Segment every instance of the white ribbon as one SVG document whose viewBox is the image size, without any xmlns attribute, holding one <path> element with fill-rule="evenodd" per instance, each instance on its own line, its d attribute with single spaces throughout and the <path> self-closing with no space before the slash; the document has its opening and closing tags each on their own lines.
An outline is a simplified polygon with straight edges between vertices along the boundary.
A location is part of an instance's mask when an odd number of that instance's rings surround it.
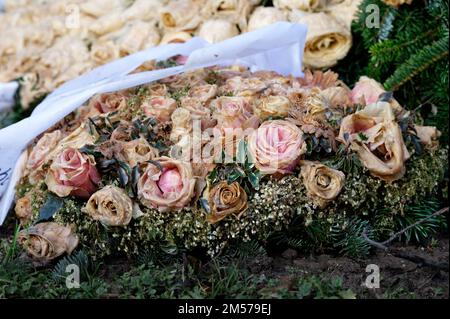
<svg viewBox="0 0 450 319">
<path fill-rule="evenodd" d="M 253 71 L 262 70 L 268 70 L 275 71 L 283 75 L 302 76 L 301 65 L 307 29 L 305 25 L 293 24 L 285 22 L 279 22 L 262 29 L 240 35 L 217 44 L 208 44 L 199 38 L 195 38 L 185 44 L 171 44 L 145 50 L 102 66 L 86 74 L 64 84 L 47 97 L 34 111 L 31 116 L 0 131 L 0 197 L 3 193 L 0 203 L 0 225 L 2 224 L 9 210 L 14 199 L 15 187 L 21 176 L 23 161 L 18 161 L 22 152 L 31 141 L 84 103 L 95 94 L 100 93 L 112 92 L 137 86 L 191 70 L 216 65 L 224 65 L 239 64 L 247 66 Z M 153 71 L 129 74 L 144 62 L 150 60 L 163 60 L 178 54 L 189 56 L 185 65 Z"/>
</svg>

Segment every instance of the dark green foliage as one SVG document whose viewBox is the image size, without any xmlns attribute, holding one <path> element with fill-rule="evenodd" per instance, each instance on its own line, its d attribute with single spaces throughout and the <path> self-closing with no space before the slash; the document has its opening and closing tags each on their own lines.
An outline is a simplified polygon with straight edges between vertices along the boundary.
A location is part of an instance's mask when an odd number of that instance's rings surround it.
<svg viewBox="0 0 450 319">
<path fill-rule="evenodd" d="M 360 7 L 359 20 L 353 24 L 355 45 L 346 59 L 335 69 L 342 73 L 348 64 L 352 69 L 352 76 L 344 75 L 350 86 L 360 75 L 366 75 L 383 83 L 386 89 L 394 91 L 396 99 L 406 108 L 413 109 L 419 107 L 426 124 L 435 125 L 443 132 L 443 140 L 448 142 L 448 110 L 449 100 L 448 96 L 449 74 L 448 64 L 449 40 L 448 18 L 449 19 L 448 1 L 442 0 L 415 1 L 410 5 L 403 5 L 398 10 L 385 4 L 380 0 L 364 0 Z M 371 4 L 376 4 L 380 10 L 380 28 L 368 28 L 365 22 L 372 12 L 364 9 Z M 431 114 L 432 106 L 436 107 L 438 111 L 436 115 Z M 368 51 L 370 55 L 368 61 L 364 63 L 364 56 Z"/>
<path fill-rule="evenodd" d="M 80 251 L 64 257 L 55 265 L 52 271 L 52 278 L 57 282 L 64 282 L 64 279 L 68 276 L 67 267 L 70 265 L 75 265 L 79 268 L 80 280 L 87 280 L 91 274 L 95 273 L 93 265 L 88 256 L 84 252 L 80 250 Z"/>
<path fill-rule="evenodd" d="M 436 198 L 430 197 L 432 198 L 426 198 L 416 204 L 407 206 L 403 216 L 395 216 L 394 221 L 397 229 L 403 229 L 410 225 L 414 224 L 416 222 L 429 216 L 435 212 L 440 208 L 440 203 Z M 399 238 L 407 243 L 412 241 L 419 243 L 424 240 L 429 239 L 438 231 L 446 228 L 447 226 L 445 215 L 440 215 L 431 218 L 420 224 L 410 229 Z"/>
<path fill-rule="evenodd" d="M 353 217 L 343 222 L 339 222 L 334 225 L 331 230 L 331 238 L 333 239 L 334 247 L 338 249 L 341 254 L 353 257 L 359 257 L 366 256 L 369 254 L 371 247 L 369 243 L 362 237 L 364 232 L 368 238 L 373 239 L 373 232 L 367 220 L 363 220 L 357 217 Z"/>
</svg>

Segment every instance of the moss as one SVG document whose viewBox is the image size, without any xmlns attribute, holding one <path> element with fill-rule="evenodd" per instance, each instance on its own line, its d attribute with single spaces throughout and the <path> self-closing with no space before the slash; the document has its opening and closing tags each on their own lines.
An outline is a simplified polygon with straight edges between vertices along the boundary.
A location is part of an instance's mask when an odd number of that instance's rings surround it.
<svg viewBox="0 0 450 319">
<path fill-rule="evenodd" d="M 138 218 L 134 219 L 125 227 L 105 227 L 100 223 L 92 220 L 81 210 L 83 203 L 73 198 L 66 199 L 63 207 L 54 218 L 56 222 L 73 225 L 80 238 L 81 244 L 95 260 L 108 255 L 119 254 L 131 256 L 154 247 L 181 247 L 187 250 L 202 248 L 211 256 L 219 254 L 230 242 L 237 241 L 245 242 L 254 239 L 265 241 L 276 232 L 284 232 L 294 228 L 299 248 L 310 249 L 316 247 L 332 248 L 333 243 L 329 241 L 331 229 L 336 229 L 344 231 L 346 223 L 355 216 L 363 220 L 369 221 L 378 235 L 391 232 L 394 226 L 393 217 L 403 212 L 405 206 L 436 192 L 439 182 L 443 180 L 445 171 L 448 164 L 447 157 L 448 150 L 444 148 L 433 153 L 427 153 L 420 156 L 415 155 L 408 161 L 405 176 L 396 182 L 388 183 L 374 177 L 362 166 L 353 166 L 346 176 L 345 184 L 339 196 L 325 208 L 316 207 L 306 195 L 306 190 L 301 178 L 297 175 L 289 175 L 280 179 L 268 178 L 262 179 L 259 190 L 249 196 L 249 208 L 239 219 L 231 215 L 217 224 L 208 224 L 205 210 L 194 208 L 187 208 L 174 212 L 161 213 L 154 209 L 141 207 L 143 214 Z M 45 200 L 47 192 L 43 186 L 31 186 L 23 184 L 21 192 L 33 192 L 33 211 L 37 213 Z"/>
</svg>

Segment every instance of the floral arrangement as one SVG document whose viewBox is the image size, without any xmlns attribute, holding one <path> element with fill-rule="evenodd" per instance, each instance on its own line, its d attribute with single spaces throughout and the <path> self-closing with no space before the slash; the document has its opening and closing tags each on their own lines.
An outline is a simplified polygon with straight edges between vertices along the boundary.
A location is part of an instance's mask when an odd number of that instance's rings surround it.
<svg viewBox="0 0 450 319">
<path fill-rule="evenodd" d="M 340 0 L 300 1 L 282 0 L 273 2 L 274 7 L 262 7 L 259 0 L 103 0 L 84 1 L 80 0 L 39 1 L 35 0 L 5 1 L 5 12 L 0 14 L 0 32 L 4 35 L 0 41 L 0 83 L 19 79 L 21 84 L 20 103 L 25 109 L 64 83 L 96 67 L 130 54 L 161 44 L 184 42 L 197 35 L 211 42 L 219 42 L 242 33 L 264 27 L 278 21 L 288 21 L 308 24 L 309 30 L 303 64 L 313 68 L 330 67 L 347 55 L 352 43 L 350 26 L 360 0 Z M 151 69 L 152 64 L 145 67 Z"/>
<path fill-rule="evenodd" d="M 300 219 L 305 230 L 317 219 L 330 226 L 345 228 L 351 216 L 372 216 L 375 227 L 392 228 L 390 217 L 401 213 L 408 203 L 432 193 L 445 173 L 447 150 L 438 145 L 439 132 L 436 128 L 418 125 L 414 112 L 407 111 L 374 80 L 362 77 L 351 91 L 333 72 L 307 71 L 304 78 L 285 77 L 270 71 L 251 72 L 241 66 L 206 68 L 174 76 L 129 90 L 94 96 L 83 106 L 43 134 L 29 147 L 23 176 L 17 188 L 16 215 L 23 227 L 18 236 L 19 241 L 35 260 L 46 262 L 82 247 L 95 258 L 117 253 L 133 255 L 156 246 L 170 253 L 175 249 L 202 250 L 212 256 L 219 254 L 232 241 L 267 240 L 273 233 L 285 230 L 294 219 Z M 381 220 L 380 208 L 390 212 Z M 179 58 L 159 64 L 174 63 Z"/>
</svg>

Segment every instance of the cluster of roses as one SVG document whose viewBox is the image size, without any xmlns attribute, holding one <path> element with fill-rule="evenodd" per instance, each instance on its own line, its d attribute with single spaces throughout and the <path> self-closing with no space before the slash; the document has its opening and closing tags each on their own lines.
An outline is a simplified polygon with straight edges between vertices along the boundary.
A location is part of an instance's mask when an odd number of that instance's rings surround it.
<svg viewBox="0 0 450 319">
<path fill-rule="evenodd" d="M 319 162 L 305 159 L 307 135 L 328 139 L 334 149 L 337 141 L 357 153 L 361 161 L 371 174 L 390 183 L 402 177 L 405 170 L 405 162 L 409 157 L 398 121 L 408 116 L 407 112 L 373 80 L 363 77 L 351 91 L 331 72 L 306 72 L 304 79 L 284 77 L 272 72 L 251 73 L 239 67 L 204 69 L 171 77 L 145 87 L 146 93 L 136 107 L 129 103 L 134 93 L 127 91 L 96 96 L 75 115 L 76 129 L 71 131 L 69 124 L 45 133 L 29 151 L 24 176 L 32 185 L 44 181 L 49 191 L 60 197 L 73 196 L 88 200 L 82 211 L 107 227 L 124 227 L 141 214 L 140 205 L 163 212 L 172 212 L 195 204 L 202 195 L 209 205 L 208 221 L 214 224 L 230 216 L 238 218 L 248 210 L 247 200 L 251 195 L 237 181 L 230 183 L 224 180 L 212 184 L 208 176 L 214 168 L 221 165 L 224 155 L 236 160 L 239 141 L 248 144 L 248 157 L 261 174 L 277 177 L 292 173 L 297 166 L 311 200 L 318 207 L 324 207 L 338 196 L 345 182 L 345 173 L 326 166 Z M 70 227 L 51 222 L 41 222 L 23 230 L 18 239 L 34 257 L 49 260 L 71 251 L 78 245 L 78 237 Z M 139 171 L 135 198 L 114 183 L 105 185 L 94 156 L 82 150 L 83 146 L 95 144 L 104 157 L 120 159 Z M 168 151 L 159 150 L 142 135 L 132 137 L 129 132 L 135 116 L 168 124 L 171 132 L 164 141 L 171 145 Z M 98 144 L 99 136 L 90 130 L 88 123 L 93 117 L 112 118 L 118 123 L 107 141 Z M 440 134 L 434 127 L 415 126 L 411 129 L 427 147 L 434 147 Z M 16 214 L 25 226 L 32 220 L 31 197 L 27 194 L 16 202 Z M 194 160 L 196 147 L 202 154 L 199 160 Z M 186 148 L 191 151 L 181 155 L 178 151 Z M 363 107 L 358 111 L 352 112 L 357 104 Z M 333 127 L 332 120 L 338 118 L 338 124 Z M 194 134 L 197 128 L 201 134 Z"/>
</svg>

